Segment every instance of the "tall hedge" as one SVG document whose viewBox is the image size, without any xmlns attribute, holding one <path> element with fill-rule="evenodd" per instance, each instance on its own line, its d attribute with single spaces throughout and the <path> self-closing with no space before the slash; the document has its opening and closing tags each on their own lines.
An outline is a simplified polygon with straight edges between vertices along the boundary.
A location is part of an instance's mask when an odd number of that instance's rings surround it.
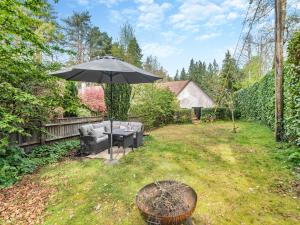
<svg viewBox="0 0 300 225">
<path fill-rule="evenodd" d="M 284 129 L 285 139 L 294 143 L 300 146 L 300 47 L 300 30 L 297 30 L 289 42 L 288 47 L 288 58 L 284 70 Z M 273 71 L 266 75 L 263 79 L 246 88 L 239 91 L 235 94 L 235 108 L 241 113 L 241 117 L 246 119 L 259 120 L 273 128 L 275 121 L 275 80 L 274 82 L 275 75 Z"/>
<path fill-rule="evenodd" d="M 246 88 L 238 91 L 235 95 L 235 108 L 241 113 L 241 118 L 260 121 L 274 129 L 275 117 L 275 80 L 274 82 L 275 75 L 273 70 L 267 74 L 261 80 Z M 286 140 L 293 142 L 300 146 L 300 76 L 295 71 L 291 65 L 286 65 L 284 71 L 284 131 Z"/>
</svg>

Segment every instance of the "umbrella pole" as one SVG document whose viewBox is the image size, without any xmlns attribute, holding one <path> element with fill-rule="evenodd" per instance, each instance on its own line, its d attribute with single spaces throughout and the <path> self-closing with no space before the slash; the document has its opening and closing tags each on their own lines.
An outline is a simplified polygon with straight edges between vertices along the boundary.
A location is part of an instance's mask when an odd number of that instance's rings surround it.
<svg viewBox="0 0 300 225">
<path fill-rule="evenodd" d="M 110 77 L 110 160 L 113 160 L 113 151 L 112 153 L 113 138 L 112 131 L 113 127 L 112 114 L 112 102 L 113 98 L 112 91 L 112 74 Z"/>
</svg>

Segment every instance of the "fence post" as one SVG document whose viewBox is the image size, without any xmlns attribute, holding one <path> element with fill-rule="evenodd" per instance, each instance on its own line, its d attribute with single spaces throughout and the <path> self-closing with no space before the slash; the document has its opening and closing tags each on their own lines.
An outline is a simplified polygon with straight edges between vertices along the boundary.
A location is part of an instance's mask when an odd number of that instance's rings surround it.
<svg viewBox="0 0 300 225">
<path fill-rule="evenodd" d="M 44 125 L 42 121 L 40 123 L 40 143 L 41 145 L 45 144 L 45 139 L 46 139 L 44 130 L 42 129 L 44 129 Z"/>
</svg>

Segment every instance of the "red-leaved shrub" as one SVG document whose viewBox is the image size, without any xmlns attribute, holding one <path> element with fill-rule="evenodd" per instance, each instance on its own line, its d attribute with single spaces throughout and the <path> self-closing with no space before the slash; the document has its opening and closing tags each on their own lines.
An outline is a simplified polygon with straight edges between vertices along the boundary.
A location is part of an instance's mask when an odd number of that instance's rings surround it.
<svg viewBox="0 0 300 225">
<path fill-rule="evenodd" d="M 105 112 L 106 108 L 104 100 L 104 92 L 102 87 L 100 86 L 91 86 L 85 88 L 80 95 L 81 102 L 85 105 L 91 110 L 95 112 Z"/>
</svg>

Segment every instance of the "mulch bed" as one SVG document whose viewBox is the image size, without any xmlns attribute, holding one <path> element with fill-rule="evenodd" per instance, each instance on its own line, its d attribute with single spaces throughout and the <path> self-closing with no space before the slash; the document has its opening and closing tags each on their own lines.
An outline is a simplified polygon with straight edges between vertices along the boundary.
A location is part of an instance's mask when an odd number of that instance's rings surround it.
<svg viewBox="0 0 300 225">
<path fill-rule="evenodd" d="M 47 203 L 50 195 L 53 191 L 53 189 L 45 186 L 38 182 L 33 180 L 33 176 L 28 175 L 23 177 L 21 181 L 10 187 L 0 190 L 0 218 L 7 224 L 27 224 L 25 225 L 39 224 L 43 222 L 43 213 Z"/>
</svg>

